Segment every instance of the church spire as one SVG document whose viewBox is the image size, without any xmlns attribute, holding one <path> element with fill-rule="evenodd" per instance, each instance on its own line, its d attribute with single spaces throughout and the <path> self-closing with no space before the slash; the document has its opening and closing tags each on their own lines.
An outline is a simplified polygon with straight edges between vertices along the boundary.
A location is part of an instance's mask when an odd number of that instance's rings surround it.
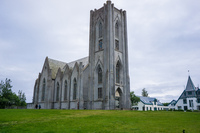
<svg viewBox="0 0 200 133">
<path fill-rule="evenodd" d="M 190 75 L 189 74 L 188 79 L 186 87 L 186 90 L 195 90 L 195 87 L 191 79 Z"/>
</svg>

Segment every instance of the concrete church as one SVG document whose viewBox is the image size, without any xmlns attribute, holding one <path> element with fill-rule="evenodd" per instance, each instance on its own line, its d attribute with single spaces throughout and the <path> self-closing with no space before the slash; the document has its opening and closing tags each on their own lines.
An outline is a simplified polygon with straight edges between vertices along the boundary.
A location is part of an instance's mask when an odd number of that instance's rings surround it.
<svg viewBox="0 0 200 133">
<path fill-rule="evenodd" d="M 114 109 L 130 109 L 130 83 L 129 76 L 128 55 L 126 11 L 120 10 L 114 7 L 111 1 L 107 1 L 102 8 L 95 10 L 90 11 L 90 22 L 89 57 L 82 58 L 73 62 L 67 63 L 51 59 L 46 57 L 42 70 L 35 82 L 33 98 L 32 108 L 34 108 L 36 104 L 41 105 L 41 109 L 103 109 L 107 110 Z"/>
</svg>

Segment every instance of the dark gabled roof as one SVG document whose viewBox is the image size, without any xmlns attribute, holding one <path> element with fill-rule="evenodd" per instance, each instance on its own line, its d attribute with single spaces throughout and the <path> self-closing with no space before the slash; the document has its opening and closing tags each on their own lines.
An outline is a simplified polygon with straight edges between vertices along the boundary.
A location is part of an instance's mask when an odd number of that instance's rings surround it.
<svg viewBox="0 0 200 133">
<path fill-rule="evenodd" d="M 168 105 L 168 106 L 174 104 L 175 105 L 177 101 L 176 100 L 172 100 Z"/>
<path fill-rule="evenodd" d="M 150 97 L 136 96 L 139 97 L 141 102 L 148 105 L 153 105 L 153 103 L 156 99 L 157 105 L 162 106 L 164 105 L 155 98 Z"/>
</svg>

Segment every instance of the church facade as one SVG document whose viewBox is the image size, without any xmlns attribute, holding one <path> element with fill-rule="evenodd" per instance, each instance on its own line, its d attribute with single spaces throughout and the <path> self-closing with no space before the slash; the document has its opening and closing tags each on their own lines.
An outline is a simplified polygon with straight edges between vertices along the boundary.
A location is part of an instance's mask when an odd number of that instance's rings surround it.
<svg viewBox="0 0 200 133">
<path fill-rule="evenodd" d="M 46 57 L 42 70 L 35 82 L 33 97 L 33 105 L 40 105 L 42 109 L 103 109 L 107 110 L 116 109 L 130 109 L 131 106 L 130 101 L 130 87 L 129 70 L 128 57 L 127 24 L 126 11 L 120 10 L 114 7 L 114 5 L 111 1 L 107 1 L 102 8 L 93 10 L 90 11 L 90 22 L 89 57 L 82 58 L 73 62 L 67 63 L 51 59 Z"/>
</svg>

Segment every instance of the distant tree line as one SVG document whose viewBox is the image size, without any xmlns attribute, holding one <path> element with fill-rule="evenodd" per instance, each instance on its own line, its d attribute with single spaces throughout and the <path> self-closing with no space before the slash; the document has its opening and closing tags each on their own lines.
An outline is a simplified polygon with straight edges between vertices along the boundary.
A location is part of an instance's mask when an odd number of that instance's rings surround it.
<svg viewBox="0 0 200 133">
<path fill-rule="evenodd" d="M 17 95 L 13 92 L 12 92 L 11 88 L 12 88 L 11 84 L 11 80 L 6 78 L 4 83 L 1 79 L 0 86 L 0 108 L 4 109 L 4 108 L 12 106 L 26 106 L 26 97 L 24 92 L 23 94 L 23 92 L 19 90 L 18 93 L 18 95 Z"/>
</svg>

